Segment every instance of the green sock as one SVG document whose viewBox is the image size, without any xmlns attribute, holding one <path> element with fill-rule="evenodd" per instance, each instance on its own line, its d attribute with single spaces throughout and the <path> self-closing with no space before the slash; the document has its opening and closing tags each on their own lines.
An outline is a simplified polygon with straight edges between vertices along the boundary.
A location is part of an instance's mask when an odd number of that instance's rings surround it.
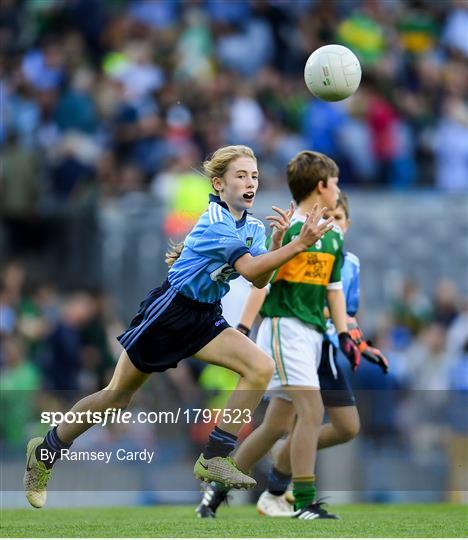
<svg viewBox="0 0 468 540">
<path fill-rule="evenodd" d="M 310 477 L 299 477 L 293 479 L 293 492 L 295 500 L 294 506 L 295 510 L 299 510 L 305 507 L 314 502 L 316 497 L 316 493 L 315 476 Z"/>
</svg>

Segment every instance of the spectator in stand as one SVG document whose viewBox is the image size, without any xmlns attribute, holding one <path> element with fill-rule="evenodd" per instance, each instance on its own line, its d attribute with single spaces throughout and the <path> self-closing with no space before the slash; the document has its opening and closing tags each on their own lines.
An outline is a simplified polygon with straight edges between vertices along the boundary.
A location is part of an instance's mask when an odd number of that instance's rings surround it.
<svg viewBox="0 0 468 540">
<path fill-rule="evenodd" d="M 430 301 L 419 288 L 416 282 L 410 278 L 405 278 L 402 284 L 399 292 L 393 303 L 393 315 L 395 323 L 409 329 L 413 334 L 417 334 L 428 322 L 431 318 L 432 312 Z"/>
<path fill-rule="evenodd" d="M 16 133 L 10 132 L 7 137 L 6 145 L 0 152 L 0 160 L 2 164 L 0 171 L 0 210 L 1 220 L 6 232 L 7 255 L 11 257 L 23 255 L 28 252 L 41 246 L 41 242 L 39 208 L 39 201 L 42 189 L 40 174 L 40 158 L 37 152 L 33 149 L 21 146 Z"/>
<path fill-rule="evenodd" d="M 62 307 L 60 317 L 47 339 L 46 348 L 40 360 L 42 372 L 46 385 L 46 389 L 61 392 L 77 391 L 80 387 L 80 376 L 82 369 L 82 339 L 81 332 L 83 328 L 92 318 L 94 314 L 94 305 L 90 296 L 85 293 L 76 293 L 67 299 Z"/>
<path fill-rule="evenodd" d="M 41 381 L 39 371 L 26 355 L 22 342 L 19 336 L 12 335 L 0 341 L 0 364 L 1 368 L 0 375 L 0 407 L 2 411 L 0 423 L 0 439 L 5 439 L 10 447 L 22 447 L 25 438 L 29 435 L 28 429 L 29 423 L 35 419 L 35 392 L 39 390 Z"/>
<path fill-rule="evenodd" d="M 435 285 L 434 296 L 432 302 L 432 319 L 436 322 L 447 328 L 451 325 L 460 313 L 460 309 L 459 300 L 460 296 L 455 283 L 447 279 L 442 279 Z"/>
</svg>

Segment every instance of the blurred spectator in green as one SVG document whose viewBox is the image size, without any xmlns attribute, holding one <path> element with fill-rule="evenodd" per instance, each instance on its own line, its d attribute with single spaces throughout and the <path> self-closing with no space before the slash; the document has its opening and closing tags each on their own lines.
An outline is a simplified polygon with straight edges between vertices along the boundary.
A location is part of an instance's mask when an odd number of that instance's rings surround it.
<svg viewBox="0 0 468 540">
<path fill-rule="evenodd" d="M 56 323 L 59 317 L 59 301 L 56 290 L 52 285 L 45 283 L 40 283 L 30 287 L 30 291 L 26 289 L 20 302 L 17 308 L 18 320 L 17 328 L 23 342 L 26 356 L 33 362 L 37 362 L 44 352 L 45 343 L 50 332 Z"/>
<path fill-rule="evenodd" d="M 439 28 L 433 14 L 422 1 L 418 0 L 411 3 L 406 10 L 402 10 L 397 24 L 397 28 L 400 36 L 402 45 L 407 52 L 415 55 L 419 55 L 427 52 L 433 49 L 436 44 L 439 33 Z"/>
<path fill-rule="evenodd" d="M 374 64 L 381 60 L 386 51 L 385 34 L 385 29 L 376 16 L 376 12 L 381 11 L 381 3 L 373 1 L 365 0 L 361 4 L 361 8 L 357 10 L 348 17 L 341 21 L 337 30 L 337 37 L 339 42 L 353 50 L 364 65 L 370 64 Z"/>
<path fill-rule="evenodd" d="M 0 417 L 0 429 L 1 437 L 5 439 L 8 446 L 13 447 L 23 445 L 28 435 L 28 423 L 34 420 L 35 412 L 34 408 L 35 400 L 35 393 L 40 387 L 40 375 L 38 370 L 25 355 L 23 344 L 19 336 L 10 336 L 2 338 L 0 346 L 0 365 L 2 366 L 0 374 L 0 401 L 2 413 Z"/>
<path fill-rule="evenodd" d="M 202 80 L 213 79 L 215 74 L 215 66 L 212 58 L 213 48 L 213 41 L 210 27 L 207 20 L 206 14 L 200 9 L 193 8 L 187 10 L 184 14 L 184 22 L 187 24 L 181 33 L 177 43 L 177 57 L 174 75 L 177 80 L 194 79 Z"/>
<path fill-rule="evenodd" d="M 415 281 L 410 278 L 406 278 L 403 282 L 400 290 L 397 296 L 393 302 L 393 306 L 392 310 L 393 314 L 394 322 L 409 329 L 413 334 L 417 334 L 429 321 L 432 315 L 431 305 L 429 300 L 422 292 Z"/>
</svg>

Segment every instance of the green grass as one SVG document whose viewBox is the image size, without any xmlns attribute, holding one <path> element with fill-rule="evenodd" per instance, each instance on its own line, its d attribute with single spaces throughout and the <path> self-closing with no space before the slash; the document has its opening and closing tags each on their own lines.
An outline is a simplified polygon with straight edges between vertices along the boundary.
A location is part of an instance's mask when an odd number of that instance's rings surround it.
<svg viewBox="0 0 468 540">
<path fill-rule="evenodd" d="M 235 507 L 221 507 L 217 520 L 202 520 L 195 517 L 194 508 L 185 506 L 177 507 L 172 506 L 124 508 L 41 509 L 2 510 L 0 536 L 5 537 L 295 537 L 465 537 L 468 527 L 468 510 L 466 506 L 448 504 L 372 505 L 333 505 L 332 510 L 338 512 L 342 519 L 330 521 L 323 520 L 301 521 L 288 518 L 267 518 L 258 516 L 253 506 Z"/>
</svg>

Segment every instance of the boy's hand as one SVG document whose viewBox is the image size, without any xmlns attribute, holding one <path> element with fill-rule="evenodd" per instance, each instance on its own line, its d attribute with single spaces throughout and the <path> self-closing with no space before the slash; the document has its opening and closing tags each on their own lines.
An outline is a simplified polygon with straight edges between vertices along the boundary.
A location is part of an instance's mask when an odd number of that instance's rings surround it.
<svg viewBox="0 0 468 540">
<path fill-rule="evenodd" d="M 270 228 L 274 229 L 272 233 L 271 238 L 270 250 L 279 249 L 277 248 L 281 247 L 284 236 L 290 225 L 290 221 L 293 214 L 294 214 L 295 208 L 294 202 L 291 201 L 289 209 L 286 211 L 276 206 L 272 206 L 272 208 L 279 216 L 273 215 L 265 217 L 270 223 Z"/>
<path fill-rule="evenodd" d="M 348 324 L 348 331 L 353 341 L 360 351 L 362 356 L 368 361 L 380 367 L 384 374 L 388 373 L 389 365 L 388 361 L 381 351 L 378 349 L 370 346 L 370 344 L 366 341 L 360 328 L 356 322 L 351 320 Z"/>
<path fill-rule="evenodd" d="M 354 343 L 349 333 L 347 332 L 341 332 L 338 336 L 339 341 L 339 345 L 341 350 L 347 358 L 350 363 L 353 373 L 358 368 L 360 361 L 360 351 Z"/>
<path fill-rule="evenodd" d="M 306 214 L 306 220 L 303 225 L 297 240 L 303 245 L 303 251 L 314 244 L 328 231 L 333 227 L 333 218 L 331 217 L 321 223 L 319 223 L 323 217 L 323 215 L 327 209 L 325 207 L 320 210 L 318 204 L 315 204 L 311 212 Z"/>
</svg>

